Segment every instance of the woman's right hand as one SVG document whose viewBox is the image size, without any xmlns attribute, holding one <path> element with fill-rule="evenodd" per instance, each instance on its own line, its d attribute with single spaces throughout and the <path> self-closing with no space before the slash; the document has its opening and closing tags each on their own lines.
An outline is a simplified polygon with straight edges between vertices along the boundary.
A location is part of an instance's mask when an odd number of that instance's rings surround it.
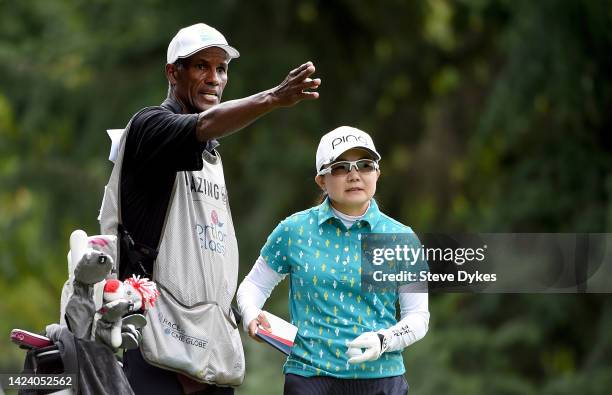
<svg viewBox="0 0 612 395">
<path fill-rule="evenodd" d="M 256 335 L 258 327 L 261 325 L 265 329 L 270 331 L 271 327 L 265 316 L 263 310 L 259 315 L 248 324 L 248 333 L 250 337 L 259 342 L 262 342 Z"/>
</svg>

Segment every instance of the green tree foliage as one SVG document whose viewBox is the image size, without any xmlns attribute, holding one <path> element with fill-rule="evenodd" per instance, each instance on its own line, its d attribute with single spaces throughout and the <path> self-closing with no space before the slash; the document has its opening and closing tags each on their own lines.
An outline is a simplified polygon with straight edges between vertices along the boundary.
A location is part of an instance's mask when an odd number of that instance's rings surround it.
<svg viewBox="0 0 612 395">
<path fill-rule="evenodd" d="M 420 232 L 466 231 L 479 232 L 607 232 L 612 224 L 611 128 L 612 88 L 612 1 L 421 0 L 349 1 L 186 1 L 178 5 L 160 0 L 130 2 L 99 0 L 27 1 L 0 0 L 0 327 L 0 371 L 17 371 L 24 352 L 8 344 L 8 332 L 13 326 L 37 331 L 58 318 L 59 291 L 66 277 L 65 257 L 70 232 L 77 227 L 96 234 L 99 203 L 111 166 L 107 159 L 109 142 L 104 129 L 123 127 L 138 108 L 162 102 L 168 88 L 163 74 L 166 46 L 178 28 L 201 20 L 219 28 L 243 55 L 231 63 L 225 101 L 277 85 L 291 68 L 312 59 L 323 82 L 320 100 L 269 114 L 245 130 L 223 139 L 221 148 L 241 253 L 241 277 L 248 271 L 268 233 L 284 216 L 312 205 L 318 195 L 313 179 L 314 154 L 320 136 L 338 125 L 353 125 L 371 132 L 384 158 L 377 196 L 384 211 Z M 427 337 L 405 351 L 407 377 L 415 394 L 607 394 L 611 385 L 612 312 L 609 298 L 602 295 L 454 295 L 434 295 L 430 298 L 431 324 Z M 248 373 L 240 393 L 280 393 L 282 386 L 282 357 L 245 337 Z M 277 314 L 287 315 L 287 285 L 280 285 L 266 306 Z"/>
</svg>

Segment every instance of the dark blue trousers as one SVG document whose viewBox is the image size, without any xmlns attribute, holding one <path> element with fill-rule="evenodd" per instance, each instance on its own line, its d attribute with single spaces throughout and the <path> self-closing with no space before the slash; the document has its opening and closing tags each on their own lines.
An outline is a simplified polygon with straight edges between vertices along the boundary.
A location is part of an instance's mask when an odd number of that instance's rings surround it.
<svg viewBox="0 0 612 395">
<path fill-rule="evenodd" d="M 322 376 L 306 377 L 293 374 L 285 374 L 284 395 L 341 395 L 345 394 L 356 395 L 407 395 L 409 387 L 403 375 L 378 379 L 340 379 Z"/>
<path fill-rule="evenodd" d="M 154 394 L 175 395 L 183 395 L 185 392 L 175 372 L 159 368 L 150 364 L 145 361 L 139 349 L 125 351 L 123 358 L 124 371 L 132 389 L 136 395 L 150 395 Z M 234 395 L 234 389 L 229 387 L 219 387 L 212 385 L 204 385 L 200 389 L 195 392 L 188 392 L 192 395 Z"/>
</svg>

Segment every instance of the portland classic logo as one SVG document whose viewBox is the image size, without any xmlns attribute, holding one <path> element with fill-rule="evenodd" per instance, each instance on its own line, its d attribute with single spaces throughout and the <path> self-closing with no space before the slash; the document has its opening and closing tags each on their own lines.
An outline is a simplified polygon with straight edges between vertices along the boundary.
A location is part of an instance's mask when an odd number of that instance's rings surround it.
<svg viewBox="0 0 612 395">
<path fill-rule="evenodd" d="M 209 250 L 221 255 L 225 255 L 226 249 L 226 239 L 228 235 L 225 230 L 224 226 L 224 222 L 221 222 L 219 215 L 215 209 L 210 212 L 210 220 L 209 224 L 196 224 L 195 230 L 200 243 L 200 247 L 204 250 Z"/>
<path fill-rule="evenodd" d="M 219 219 L 218 215 L 216 211 L 217 210 L 212 210 L 211 215 L 211 219 L 212 223 L 216 226 L 223 227 L 224 223 L 220 222 Z"/>
</svg>

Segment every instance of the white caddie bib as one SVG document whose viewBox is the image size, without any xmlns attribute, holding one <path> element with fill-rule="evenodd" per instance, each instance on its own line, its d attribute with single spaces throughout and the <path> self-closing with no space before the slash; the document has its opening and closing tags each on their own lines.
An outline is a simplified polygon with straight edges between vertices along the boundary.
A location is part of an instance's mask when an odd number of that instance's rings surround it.
<svg viewBox="0 0 612 395">
<path fill-rule="evenodd" d="M 230 305 L 236 290 L 238 271 L 238 249 L 225 184 L 221 158 L 217 151 L 214 156 L 205 150 L 203 154 L 204 164 L 202 170 L 177 172 L 164 227 L 158 248 L 159 252 L 154 264 L 153 279 L 157 284 L 160 294 L 153 308 L 146 311 L 147 324 L 143 329 L 142 353 L 148 363 L 184 374 L 198 381 L 223 386 L 239 386 L 244 379 L 245 365 L 243 349 L 234 316 Z M 119 143 L 118 155 L 109 182 L 106 187 L 99 218 L 103 234 L 118 235 L 117 227 L 120 220 L 119 195 L 120 177 L 126 138 L 130 123 Z"/>
</svg>

